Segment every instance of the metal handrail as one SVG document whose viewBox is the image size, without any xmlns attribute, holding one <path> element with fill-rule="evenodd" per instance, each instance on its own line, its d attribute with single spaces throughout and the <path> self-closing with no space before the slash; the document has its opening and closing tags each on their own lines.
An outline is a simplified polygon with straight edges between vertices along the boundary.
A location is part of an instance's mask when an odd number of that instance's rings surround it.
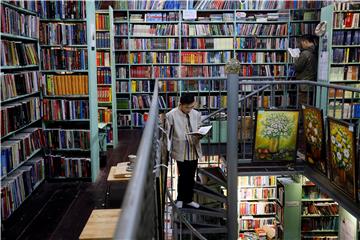
<svg viewBox="0 0 360 240">
<path fill-rule="evenodd" d="M 326 83 L 310 81 L 306 80 L 286 81 L 245 81 L 247 80 L 239 82 L 239 85 L 261 85 L 266 84 L 266 85 L 258 89 L 253 91 L 245 96 L 239 99 L 239 103 L 265 90 L 271 86 L 271 85 L 284 84 L 307 84 L 315 86 L 323 87 L 334 88 L 341 90 L 349 91 L 358 92 L 360 93 L 360 89 L 357 88 L 340 85 Z M 227 108 L 225 107 L 217 110 L 206 116 L 202 121 L 203 122 L 204 122 L 220 112 L 224 112 Z M 239 80 L 244 80 L 244 77 L 239 77 Z"/>
<path fill-rule="evenodd" d="M 347 91 L 351 91 L 358 92 L 360 93 L 360 89 L 358 88 L 351 87 L 340 85 L 333 84 L 327 83 L 317 82 L 306 80 L 283 81 L 279 81 L 275 80 L 277 81 L 240 81 L 239 84 L 240 85 L 259 85 L 268 84 L 272 85 L 283 84 L 290 84 L 288 85 L 295 84 L 302 84 L 307 85 L 305 84 L 322 87 L 334 88 Z M 241 80 L 240 78 L 238 79 Z"/>
<path fill-rule="evenodd" d="M 122 210 L 115 231 L 114 239 L 136 239 L 137 231 L 139 231 L 139 225 L 141 217 L 141 205 L 145 192 L 146 178 L 148 174 L 149 165 L 151 160 L 152 149 L 153 133 L 157 130 L 158 108 L 158 82 L 156 81 L 149 114 L 137 153 L 137 160 L 134 169 L 133 174 L 126 191 L 122 206 Z"/>
<path fill-rule="evenodd" d="M 251 97 L 261 92 L 262 91 L 263 91 L 270 87 L 270 85 L 266 85 L 266 86 L 260 88 L 245 96 L 240 98 L 239 101 L 239 103 L 245 100 L 246 99 Z M 224 108 L 220 108 L 220 109 L 208 115 L 202 120 L 203 122 L 208 119 L 217 114 L 226 110 L 227 109 L 225 106 Z"/>
</svg>

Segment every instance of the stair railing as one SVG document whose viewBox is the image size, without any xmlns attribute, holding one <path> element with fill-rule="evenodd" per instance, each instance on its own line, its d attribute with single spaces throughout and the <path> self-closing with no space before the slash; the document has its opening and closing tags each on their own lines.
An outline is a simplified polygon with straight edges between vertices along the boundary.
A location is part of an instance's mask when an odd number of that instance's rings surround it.
<svg viewBox="0 0 360 240">
<path fill-rule="evenodd" d="M 153 170 L 156 163 L 156 159 L 158 144 L 158 133 L 157 129 L 158 123 L 158 92 L 157 81 L 156 81 L 151 103 L 151 107 L 149 113 L 149 117 L 145 125 L 145 126 L 137 153 L 137 157 L 132 176 L 127 187 L 122 206 L 122 210 L 116 228 L 114 239 L 160 239 L 158 230 L 159 222 L 157 217 L 156 190 L 155 188 L 156 184 Z"/>
</svg>

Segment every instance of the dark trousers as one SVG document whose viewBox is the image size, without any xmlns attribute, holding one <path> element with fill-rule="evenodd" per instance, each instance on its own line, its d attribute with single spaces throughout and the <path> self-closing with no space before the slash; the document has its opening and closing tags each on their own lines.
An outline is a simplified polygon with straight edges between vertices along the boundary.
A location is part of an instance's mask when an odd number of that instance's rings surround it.
<svg viewBox="0 0 360 240">
<path fill-rule="evenodd" d="M 182 201 L 186 204 L 187 203 L 192 202 L 193 196 L 193 191 L 195 180 L 194 181 L 195 174 L 197 167 L 197 160 L 187 161 L 185 160 L 184 162 L 176 161 L 177 162 L 178 172 L 178 194 L 177 201 Z"/>
</svg>

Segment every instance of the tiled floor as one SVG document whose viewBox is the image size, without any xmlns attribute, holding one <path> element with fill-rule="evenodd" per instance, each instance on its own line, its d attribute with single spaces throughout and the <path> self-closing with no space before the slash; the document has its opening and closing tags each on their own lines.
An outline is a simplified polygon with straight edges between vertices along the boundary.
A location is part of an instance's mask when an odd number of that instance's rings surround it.
<svg viewBox="0 0 360 240">
<path fill-rule="evenodd" d="M 2 223 L 2 232 L 1 239 L 29 239 L 40 240 L 44 239 L 65 240 L 77 239 L 93 209 L 103 208 L 105 197 L 107 184 L 106 180 L 110 167 L 119 162 L 126 161 L 129 154 L 135 154 L 141 138 L 141 130 L 123 130 L 119 132 L 119 145 L 113 150 L 108 150 L 108 157 L 106 166 L 101 169 L 98 179 L 95 183 L 77 181 L 67 182 L 44 182 L 15 212 L 8 220 Z M 126 183 L 117 183 L 112 185 L 111 190 L 111 195 L 106 208 L 120 208 L 121 204 L 126 188 Z"/>
</svg>

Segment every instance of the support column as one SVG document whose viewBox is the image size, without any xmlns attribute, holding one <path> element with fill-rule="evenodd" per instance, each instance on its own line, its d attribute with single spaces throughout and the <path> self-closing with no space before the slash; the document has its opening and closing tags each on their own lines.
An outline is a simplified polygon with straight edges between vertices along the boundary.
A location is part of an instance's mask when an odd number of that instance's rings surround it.
<svg viewBox="0 0 360 240">
<path fill-rule="evenodd" d="M 227 182 L 228 204 L 227 218 L 228 224 L 228 240 L 234 240 L 238 239 L 238 224 L 237 193 L 237 173 L 238 151 L 237 128 L 238 130 L 238 99 L 239 79 L 237 74 L 228 74 L 227 81 L 227 140 L 226 151 L 227 173 Z"/>
<path fill-rule="evenodd" d="M 96 40 L 95 17 L 95 1 L 86 1 L 86 18 L 87 32 L 88 54 L 88 78 L 89 104 L 90 126 L 90 139 L 91 161 L 91 172 L 92 182 L 95 182 L 99 172 L 99 149 L 98 126 L 98 106 L 97 83 L 97 78 L 96 55 Z"/>
</svg>

